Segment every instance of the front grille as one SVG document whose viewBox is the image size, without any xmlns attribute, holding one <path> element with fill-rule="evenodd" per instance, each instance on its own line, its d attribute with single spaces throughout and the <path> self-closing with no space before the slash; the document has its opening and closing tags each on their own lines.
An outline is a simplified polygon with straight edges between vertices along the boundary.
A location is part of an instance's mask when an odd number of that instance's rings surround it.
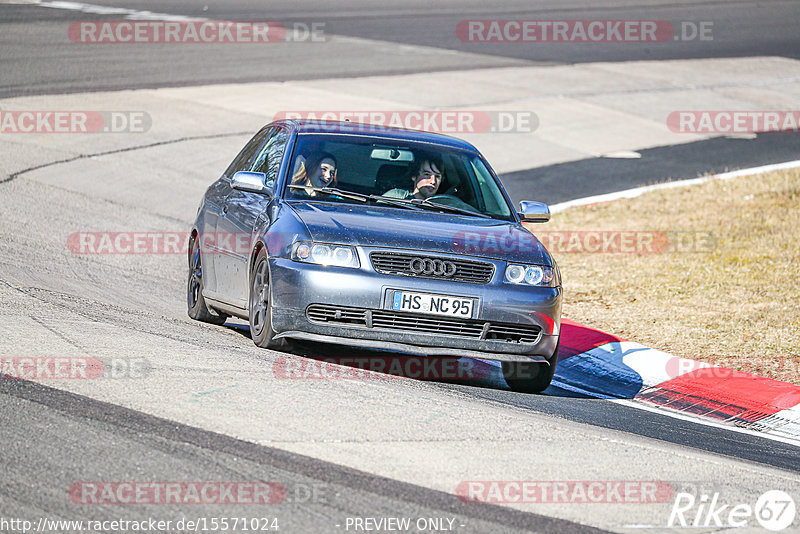
<svg viewBox="0 0 800 534">
<path fill-rule="evenodd" d="M 485 284 L 489 282 L 494 272 L 494 266 L 490 263 L 470 260 L 446 258 L 414 254 L 387 252 L 372 252 L 370 256 L 373 267 L 379 273 L 423 278 L 442 279 L 478 284 Z M 411 266 L 414 259 L 433 260 L 442 260 L 451 262 L 455 265 L 456 271 L 452 276 L 414 273 Z"/>
<path fill-rule="evenodd" d="M 318 322 L 334 322 L 342 324 L 353 324 L 366 326 L 366 314 L 367 310 L 350 308 L 344 308 L 320 305 L 311 305 L 307 311 L 307 316 L 310 320 Z"/>
<path fill-rule="evenodd" d="M 373 327 L 398 330 L 425 332 L 434 332 L 439 334 L 480 339 L 483 329 L 483 323 L 442 317 L 409 315 L 386 310 L 376 310 L 372 312 Z"/>
<path fill-rule="evenodd" d="M 307 309 L 307 317 L 311 322 L 414 332 L 423 332 L 481 340 L 503 341 L 513 343 L 537 343 L 541 336 L 541 328 L 534 325 L 520 325 L 497 323 L 413 314 L 380 309 L 373 310 L 318 304 L 312 304 Z"/>
</svg>

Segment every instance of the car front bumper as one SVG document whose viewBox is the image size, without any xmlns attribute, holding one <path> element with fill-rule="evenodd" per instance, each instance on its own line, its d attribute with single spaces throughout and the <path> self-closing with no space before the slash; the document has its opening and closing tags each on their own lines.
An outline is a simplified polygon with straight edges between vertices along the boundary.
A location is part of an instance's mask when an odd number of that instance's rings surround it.
<svg viewBox="0 0 800 534">
<path fill-rule="evenodd" d="M 495 262 L 495 272 L 491 281 L 485 285 L 381 274 L 373 271 L 366 252 L 360 250 L 361 268 L 332 267 L 294 261 L 282 258 L 270 258 L 272 312 L 272 327 L 280 337 L 330 342 L 369 348 L 385 349 L 431 355 L 473 357 L 503 361 L 550 361 L 557 350 L 560 328 L 561 288 L 545 288 L 502 284 L 503 262 Z M 481 299 L 480 305 L 469 322 L 473 329 L 471 335 L 443 333 L 444 328 L 436 328 L 437 321 L 450 319 L 428 314 L 424 315 L 391 311 L 392 289 Z M 323 322 L 309 318 L 308 309 L 312 304 L 368 317 L 361 323 Z M 491 325 L 504 328 L 517 326 L 541 332 L 533 339 L 520 340 L 489 339 L 487 333 Z M 373 324 L 371 318 L 373 314 L 394 314 L 417 325 L 414 330 L 405 330 L 402 324 L 389 328 Z M 482 332 L 474 332 L 481 325 L 485 326 Z"/>
</svg>

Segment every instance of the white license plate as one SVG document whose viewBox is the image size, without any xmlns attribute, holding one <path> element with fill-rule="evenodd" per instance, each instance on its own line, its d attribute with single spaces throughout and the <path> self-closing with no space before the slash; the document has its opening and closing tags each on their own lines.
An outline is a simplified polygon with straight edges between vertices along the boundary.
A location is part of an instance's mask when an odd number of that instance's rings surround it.
<svg viewBox="0 0 800 534">
<path fill-rule="evenodd" d="M 401 291 L 395 290 L 393 294 L 392 305 L 393 310 L 467 318 L 471 318 L 473 313 L 473 309 L 476 299 L 432 294 Z"/>
</svg>

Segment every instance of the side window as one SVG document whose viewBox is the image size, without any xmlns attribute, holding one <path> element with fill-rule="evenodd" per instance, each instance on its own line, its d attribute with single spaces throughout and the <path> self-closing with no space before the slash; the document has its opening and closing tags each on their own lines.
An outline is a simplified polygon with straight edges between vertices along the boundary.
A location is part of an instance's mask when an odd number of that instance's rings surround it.
<svg viewBox="0 0 800 534">
<path fill-rule="evenodd" d="M 264 144 L 257 156 L 253 161 L 249 170 L 266 174 L 266 185 L 271 188 L 277 179 L 280 167 L 286 148 L 289 135 L 287 131 L 282 128 L 275 128 Z"/>
<path fill-rule="evenodd" d="M 505 206 L 505 202 L 500 193 L 496 188 L 491 187 L 488 181 L 491 177 L 486 174 L 480 169 L 476 167 L 475 159 L 471 162 L 472 171 L 476 177 L 483 201 L 485 205 L 485 210 L 490 213 L 499 214 L 504 212 L 501 206 Z"/>
<path fill-rule="evenodd" d="M 236 172 L 250 169 L 250 163 L 255 155 L 263 144 L 267 136 L 273 132 L 273 128 L 264 128 L 255 135 L 245 146 L 229 166 L 225 172 L 225 176 L 229 178 Z"/>
</svg>

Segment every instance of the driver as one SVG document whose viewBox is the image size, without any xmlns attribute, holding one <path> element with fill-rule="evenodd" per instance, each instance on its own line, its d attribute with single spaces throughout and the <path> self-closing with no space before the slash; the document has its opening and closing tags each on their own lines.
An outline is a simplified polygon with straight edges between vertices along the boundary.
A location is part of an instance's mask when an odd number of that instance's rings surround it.
<svg viewBox="0 0 800 534">
<path fill-rule="evenodd" d="M 415 198 L 419 200 L 424 200 L 436 195 L 443 178 L 443 166 L 441 158 L 432 154 L 420 154 L 415 160 L 410 167 L 408 176 L 413 185 L 413 189 L 397 188 L 392 189 L 383 194 L 384 197 L 403 199 Z"/>
</svg>

